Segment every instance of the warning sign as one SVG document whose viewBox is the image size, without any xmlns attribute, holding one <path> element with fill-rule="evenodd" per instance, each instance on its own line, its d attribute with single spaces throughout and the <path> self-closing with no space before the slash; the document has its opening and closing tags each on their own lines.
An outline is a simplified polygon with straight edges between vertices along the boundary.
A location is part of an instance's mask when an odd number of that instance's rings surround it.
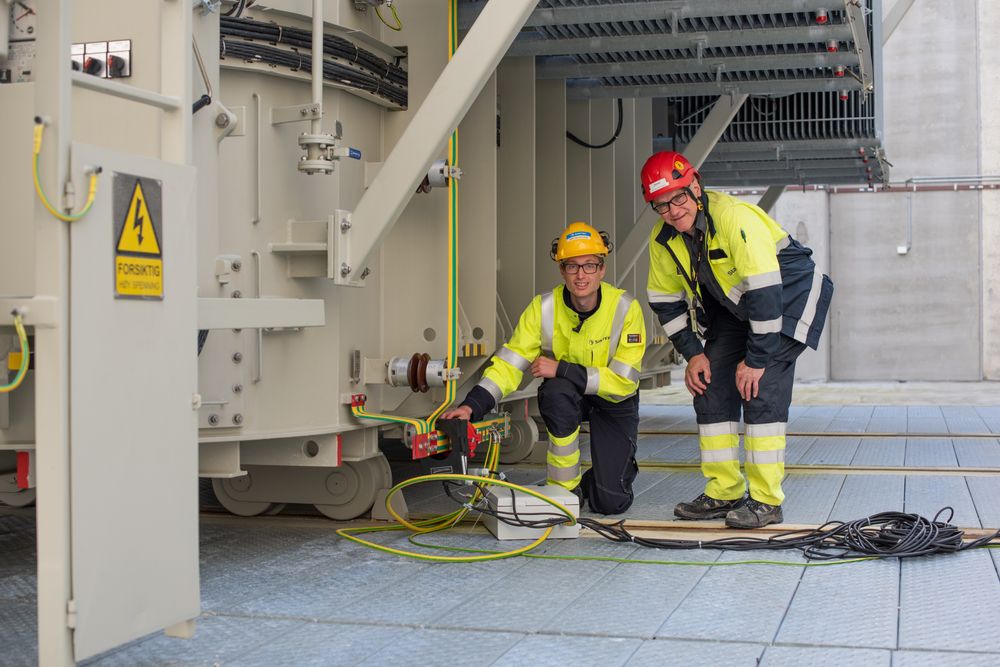
<svg viewBox="0 0 1000 667">
<path fill-rule="evenodd" d="M 115 173 L 114 185 L 115 261 L 115 298 L 163 299 L 163 264 L 162 241 L 162 186 L 159 181 L 126 174 Z"/>
</svg>

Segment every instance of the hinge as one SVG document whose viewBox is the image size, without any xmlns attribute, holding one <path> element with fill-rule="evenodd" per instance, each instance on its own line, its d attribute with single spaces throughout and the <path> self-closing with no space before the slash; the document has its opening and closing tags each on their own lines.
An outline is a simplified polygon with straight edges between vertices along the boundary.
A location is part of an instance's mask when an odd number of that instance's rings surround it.
<svg viewBox="0 0 1000 667">
<path fill-rule="evenodd" d="M 75 629 L 77 622 L 77 610 L 75 600 L 70 599 L 67 603 L 67 627 L 71 629 Z"/>
</svg>

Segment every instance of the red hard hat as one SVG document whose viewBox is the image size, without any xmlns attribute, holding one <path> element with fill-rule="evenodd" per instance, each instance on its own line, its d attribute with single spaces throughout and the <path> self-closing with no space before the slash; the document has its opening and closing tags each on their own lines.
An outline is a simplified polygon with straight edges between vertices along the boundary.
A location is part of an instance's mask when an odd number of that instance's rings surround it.
<svg viewBox="0 0 1000 667">
<path fill-rule="evenodd" d="M 685 156 L 679 153 L 671 151 L 662 151 L 652 155 L 645 163 L 641 171 L 641 183 L 643 195 L 646 202 L 651 202 L 654 198 L 691 185 L 695 177 L 701 177 Z"/>
</svg>

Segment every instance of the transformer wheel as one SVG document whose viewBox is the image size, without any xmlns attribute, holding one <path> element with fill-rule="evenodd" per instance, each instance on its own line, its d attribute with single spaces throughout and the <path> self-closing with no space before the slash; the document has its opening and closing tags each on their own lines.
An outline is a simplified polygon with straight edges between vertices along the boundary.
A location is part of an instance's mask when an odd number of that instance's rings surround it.
<svg viewBox="0 0 1000 667">
<path fill-rule="evenodd" d="M 371 510 L 379 491 L 392 487 L 392 476 L 390 467 L 384 455 L 380 453 L 375 457 L 358 461 L 345 462 L 339 467 L 332 469 L 325 482 L 325 488 L 329 496 L 328 502 L 315 504 L 316 509 L 329 518 L 336 520 L 349 520 L 357 518 Z"/>
<path fill-rule="evenodd" d="M 5 504 L 14 507 L 27 507 L 35 503 L 36 493 L 35 487 L 18 491 L 8 492 L 0 492 L 0 504 Z"/>
<path fill-rule="evenodd" d="M 531 452 L 539 437 L 539 430 L 534 420 L 512 420 L 510 425 L 511 429 L 510 436 L 501 442 L 500 461 L 505 464 L 513 464 L 524 460 Z"/>
<path fill-rule="evenodd" d="M 212 479 L 213 490 L 220 504 L 228 511 L 233 514 L 246 517 L 267 514 L 275 514 L 284 508 L 284 504 L 265 501 L 240 500 L 236 496 L 250 489 L 253 483 L 252 475 L 249 471 L 246 475 L 228 479 Z"/>
</svg>

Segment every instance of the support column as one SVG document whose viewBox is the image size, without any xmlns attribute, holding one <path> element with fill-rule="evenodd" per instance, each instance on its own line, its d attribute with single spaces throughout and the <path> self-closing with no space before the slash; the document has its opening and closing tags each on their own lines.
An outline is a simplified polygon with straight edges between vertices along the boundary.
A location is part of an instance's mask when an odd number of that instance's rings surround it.
<svg viewBox="0 0 1000 667">
<path fill-rule="evenodd" d="M 500 107 L 498 161 L 498 295 L 508 317 L 515 324 L 519 313 L 530 301 L 534 294 L 535 258 L 548 251 L 535 236 L 536 194 L 536 118 L 535 65 L 533 57 L 505 58 L 498 69 L 498 94 Z M 504 328 L 509 324 L 501 317 Z M 527 270 L 512 270 L 523 266 Z"/>
<path fill-rule="evenodd" d="M 535 282 L 533 293 L 546 291 L 559 282 L 559 274 L 549 256 L 550 241 L 560 234 L 565 226 L 567 218 L 566 198 L 567 184 L 566 94 L 564 81 L 560 80 L 537 81 L 535 94 L 536 124 L 535 167 L 536 171 L 535 237 L 538 250 L 535 254 Z"/>
<path fill-rule="evenodd" d="M 55 298 L 56 323 L 53 328 L 35 329 L 35 401 L 37 494 L 36 498 L 38 629 L 39 664 L 45 666 L 74 665 L 72 633 L 68 625 L 67 604 L 72 596 L 71 560 L 70 455 L 69 420 L 69 226 L 52 218 L 36 200 L 34 207 L 35 243 L 35 295 Z M 38 13 L 35 65 L 35 112 L 52 120 L 46 131 L 41 156 L 40 180 L 46 193 L 60 193 L 68 175 L 69 143 L 72 135 L 71 92 L 69 61 L 71 1 L 59 0 Z"/>
</svg>

